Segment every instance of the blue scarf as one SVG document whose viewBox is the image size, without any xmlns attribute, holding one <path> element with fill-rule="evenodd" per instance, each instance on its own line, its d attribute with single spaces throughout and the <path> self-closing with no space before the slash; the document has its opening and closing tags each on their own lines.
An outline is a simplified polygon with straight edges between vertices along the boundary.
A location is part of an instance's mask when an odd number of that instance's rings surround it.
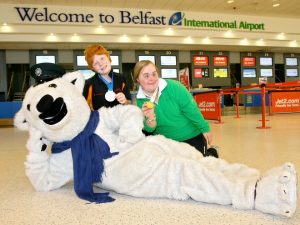
<svg viewBox="0 0 300 225">
<path fill-rule="evenodd" d="M 80 133 L 72 140 L 59 143 L 54 143 L 52 146 L 52 153 L 59 153 L 70 148 L 72 153 L 73 162 L 74 182 L 74 189 L 77 196 L 83 199 L 91 202 L 102 203 L 114 201 L 113 197 L 110 197 L 108 192 L 102 193 L 93 193 L 93 183 L 100 182 L 102 181 L 102 175 L 104 171 L 104 159 L 107 159 L 119 153 L 111 153 L 108 144 L 100 137 L 96 134 L 94 132 L 99 123 L 99 115 L 98 111 L 93 111 L 95 112 L 91 112 L 90 119 L 86 126 L 84 130 Z"/>
</svg>

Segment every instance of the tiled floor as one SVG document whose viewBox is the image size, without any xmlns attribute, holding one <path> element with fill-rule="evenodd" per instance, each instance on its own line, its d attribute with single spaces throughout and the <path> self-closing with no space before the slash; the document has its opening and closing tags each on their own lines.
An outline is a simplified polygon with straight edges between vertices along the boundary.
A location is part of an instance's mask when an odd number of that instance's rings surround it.
<svg viewBox="0 0 300 225">
<path fill-rule="evenodd" d="M 23 163 L 26 155 L 25 145 L 27 134 L 10 127 L 0 127 L 0 225 L 23 224 L 73 224 L 108 224 L 112 225 L 116 224 L 159 224 L 163 225 L 174 224 L 214 224 L 234 224 L 238 225 L 249 224 L 277 225 L 281 224 L 300 225 L 300 205 L 298 199 L 298 208 L 293 218 L 290 219 L 264 214 L 254 210 L 246 211 L 233 209 L 232 207 L 198 203 L 191 200 L 182 202 L 173 200 L 142 199 L 114 194 L 116 201 L 108 204 L 86 204 L 75 196 L 72 183 L 58 190 L 46 193 L 35 192 L 25 175 Z M 287 161 L 293 162 L 298 171 L 298 180 L 300 171 L 300 114 L 279 114 L 268 117 L 267 125 L 271 129 L 257 129 L 256 127 L 261 125 L 261 114 L 244 114 L 238 119 L 231 115 L 222 117 L 223 124 L 218 124 L 214 121 L 210 121 L 211 126 L 214 133 L 214 144 L 220 145 L 220 156 L 230 162 L 240 162 L 264 171 L 273 166 L 277 166 Z"/>
</svg>

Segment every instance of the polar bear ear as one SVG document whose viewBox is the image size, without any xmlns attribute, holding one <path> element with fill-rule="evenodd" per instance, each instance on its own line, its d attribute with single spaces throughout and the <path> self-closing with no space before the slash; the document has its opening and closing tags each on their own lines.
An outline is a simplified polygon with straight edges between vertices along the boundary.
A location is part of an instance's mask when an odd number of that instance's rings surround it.
<svg viewBox="0 0 300 225">
<path fill-rule="evenodd" d="M 21 130 L 25 130 L 25 131 L 29 130 L 29 126 L 28 122 L 25 117 L 25 115 L 22 108 L 15 114 L 14 121 L 14 126 Z"/>
<path fill-rule="evenodd" d="M 85 82 L 84 76 L 78 71 L 73 71 L 75 72 L 66 73 L 62 78 L 67 81 L 71 83 L 82 93 L 83 91 L 84 86 Z"/>
</svg>

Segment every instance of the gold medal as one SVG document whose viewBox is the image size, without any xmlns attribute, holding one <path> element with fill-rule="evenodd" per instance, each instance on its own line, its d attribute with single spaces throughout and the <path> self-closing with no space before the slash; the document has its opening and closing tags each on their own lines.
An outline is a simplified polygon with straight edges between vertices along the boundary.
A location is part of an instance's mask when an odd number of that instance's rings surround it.
<svg viewBox="0 0 300 225">
<path fill-rule="evenodd" d="M 149 101 L 146 103 L 147 108 L 151 109 L 155 107 L 154 106 L 153 102 Z"/>
</svg>

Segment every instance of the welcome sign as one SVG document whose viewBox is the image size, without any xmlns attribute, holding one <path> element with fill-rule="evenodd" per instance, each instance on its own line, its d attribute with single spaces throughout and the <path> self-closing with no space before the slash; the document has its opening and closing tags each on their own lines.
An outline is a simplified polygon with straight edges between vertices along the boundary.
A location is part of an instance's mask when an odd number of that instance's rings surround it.
<svg viewBox="0 0 300 225">
<path fill-rule="evenodd" d="M 61 24 L 92 25 L 122 25 L 137 26 L 141 25 L 146 26 L 175 26 L 183 28 L 196 29 L 202 28 L 209 29 L 231 29 L 253 31 L 264 31 L 266 27 L 263 22 L 255 22 L 242 20 L 238 21 L 237 19 L 231 20 L 222 20 L 222 16 L 213 18 L 209 17 L 205 18 L 206 14 L 178 12 L 177 12 L 142 10 L 128 9 L 121 9 L 85 8 L 76 8 L 68 7 L 38 6 L 6 5 L 9 9 L 3 13 L 7 13 L 7 17 L 2 14 L 3 18 L 13 18 L 14 22 L 30 24 Z"/>
</svg>

